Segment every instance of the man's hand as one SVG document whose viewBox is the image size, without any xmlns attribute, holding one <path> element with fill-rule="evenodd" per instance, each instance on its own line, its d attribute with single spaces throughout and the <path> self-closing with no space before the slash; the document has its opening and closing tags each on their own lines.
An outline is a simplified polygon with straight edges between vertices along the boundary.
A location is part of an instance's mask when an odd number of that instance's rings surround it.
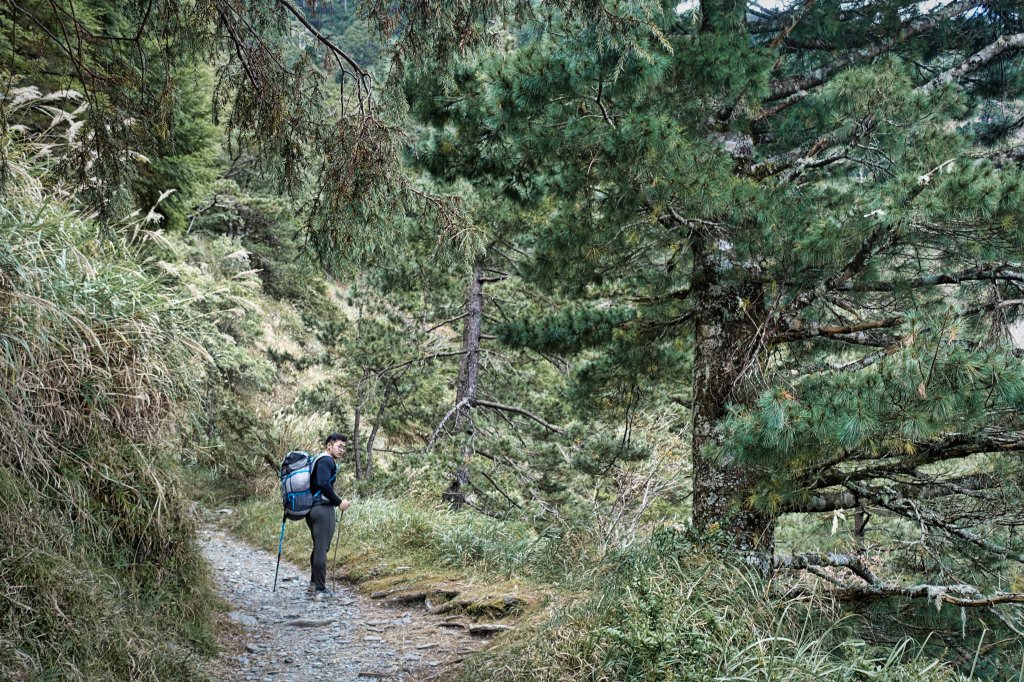
<svg viewBox="0 0 1024 682">
<path fill-rule="evenodd" d="M 350 505 L 349 501 L 347 499 L 343 499 L 340 504 L 339 507 L 342 511 L 346 510 Z"/>
</svg>

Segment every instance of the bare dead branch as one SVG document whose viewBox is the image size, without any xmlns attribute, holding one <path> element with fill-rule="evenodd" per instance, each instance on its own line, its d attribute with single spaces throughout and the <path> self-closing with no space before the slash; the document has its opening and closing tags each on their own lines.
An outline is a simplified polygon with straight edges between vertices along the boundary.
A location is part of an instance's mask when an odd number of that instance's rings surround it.
<svg viewBox="0 0 1024 682">
<path fill-rule="evenodd" d="M 565 433 L 564 429 L 550 423 L 529 411 L 519 407 L 500 404 L 495 402 L 478 399 L 473 402 L 474 406 L 486 407 L 491 409 L 514 413 L 527 417 L 549 430 L 556 433 L 561 434 Z"/>
<path fill-rule="evenodd" d="M 938 528 L 975 546 L 986 550 L 1002 558 L 1024 563 L 1024 555 L 1013 550 L 981 537 L 979 534 L 948 521 L 932 510 L 898 495 L 895 490 L 889 489 L 887 495 L 856 483 L 852 483 L 847 486 L 858 495 L 879 506 L 905 517 L 913 519 L 928 526 Z"/>
<path fill-rule="evenodd" d="M 445 415 L 435 429 L 428 442 L 424 451 L 429 453 L 446 422 L 451 418 L 451 416 L 470 403 L 467 397 L 456 403 Z"/>
<path fill-rule="evenodd" d="M 831 567 L 848 569 L 868 584 L 874 584 L 878 582 L 876 578 L 860 557 L 836 553 L 821 554 L 805 553 L 804 554 L 776 555 L 772 556 L 772 568 L 776 570 L 783 569 L 789 570 L 800 569 L 806 569 L 810 567 Z"/>
<path fill-rule="evenodd" d="M 939 604 L 945 603 L 962 607 L 989 607 L 1003 604 L 1024 603 L 1024 594 L 1018 593 L 996 592 L 990 595 L 984 595 L 971 585 L 935 585 L 925 584 L 909 586 L 903 586 L 890 583 L 878 583 L 833 591 L 831 594 L 841 601 L 870 601 L 882 598 L 894 597 L 923 598 Z M 809 594 L 804 587 L 789 591 L 791 595 Z"/>
</svg>

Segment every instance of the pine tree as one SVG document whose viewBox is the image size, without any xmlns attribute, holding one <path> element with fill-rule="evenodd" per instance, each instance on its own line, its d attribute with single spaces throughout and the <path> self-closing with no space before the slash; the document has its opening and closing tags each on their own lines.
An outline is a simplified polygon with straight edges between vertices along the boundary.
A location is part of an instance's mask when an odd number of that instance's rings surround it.
<svg viewBox="0 0 1024 682">
<path fill-rule="evenodd" d="M 533 23 L 516 28 L 417 100 L 412 111 L 435 128 L 428 150 L 436 172 L 495 184 L 497 194 L 519 203 L 533 281 L 577 297 L 576 309 L 508 324 L 502 336 L 508 344 L 605 355 L 609 382 L 636 381 L 689 403 L 694 525 L 773 568 L 835 569 L 841 597 L 855 599 L 897 594 L 968 606 L 1021 601 L 996 578 L 1024 558 L 1013 530 L 1019 525 L 1024 375 L 1010 333 L 1021 304 L 1024 186 L 1020 169 L 1023 19 L 1018 4 L 953 1 L 928 10 L 913 2 L 795 2 L 773 10 L 722 0 L 705 0 L 695 11 L 681 11 L 672 3 L 601 3 L 542 11 Z M 855 513 L 859 538 L 871 513 L 886 529 L 906 518 L 920 528 L 920 542 L 942 550 L 913 570 L 935 583 L 914 589 L 874 575 L 863 554 L 775 554 L 775 528 L 785 513 Z M 988 556 L 989 577 L 958 562 L 979 553 Z"/>
</svg>

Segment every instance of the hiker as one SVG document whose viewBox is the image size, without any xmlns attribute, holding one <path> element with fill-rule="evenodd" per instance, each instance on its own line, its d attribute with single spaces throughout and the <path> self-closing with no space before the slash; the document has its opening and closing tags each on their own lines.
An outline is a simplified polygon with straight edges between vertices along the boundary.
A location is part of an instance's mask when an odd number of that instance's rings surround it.
<svg viewBox="0 0 1024 682">
<path fill-rule="evenodd" d="M 343 511 L 349 507 L 349 500 L 340 499 L 334 490 L 333 483 L 337 474 L 337 466 L 335 460 L 344 454 L 348 438 L 344 435 L 336 432 L 326 436 L 323 455 L 317 458 L 310 473 L 310 490 L 313 494 L 313 505 L 306 517 L 306 522 L 311 534 L 313 547 L 310 557 L 311 577 L 307 591 L 317 600 L 331 595 L 326 586 L 327 562 L 328 552 L 337 521 L 335 507 L 339 508 Z"/>
</svg>

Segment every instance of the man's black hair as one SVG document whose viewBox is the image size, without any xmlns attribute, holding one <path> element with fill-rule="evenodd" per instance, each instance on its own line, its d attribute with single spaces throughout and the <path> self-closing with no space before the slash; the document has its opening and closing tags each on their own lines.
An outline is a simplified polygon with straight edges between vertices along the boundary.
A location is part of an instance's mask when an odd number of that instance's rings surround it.
<svg viewBox="0 0 1024 682">
<path fill-rule="evenodd" d="M 325 447 L 329 445 L 333 442 L 339 440 L 347 444 L 350 439 L 345 435 L 337 432 L 333 432 L 327 436 L 324 442 Z"/>
</svg>

